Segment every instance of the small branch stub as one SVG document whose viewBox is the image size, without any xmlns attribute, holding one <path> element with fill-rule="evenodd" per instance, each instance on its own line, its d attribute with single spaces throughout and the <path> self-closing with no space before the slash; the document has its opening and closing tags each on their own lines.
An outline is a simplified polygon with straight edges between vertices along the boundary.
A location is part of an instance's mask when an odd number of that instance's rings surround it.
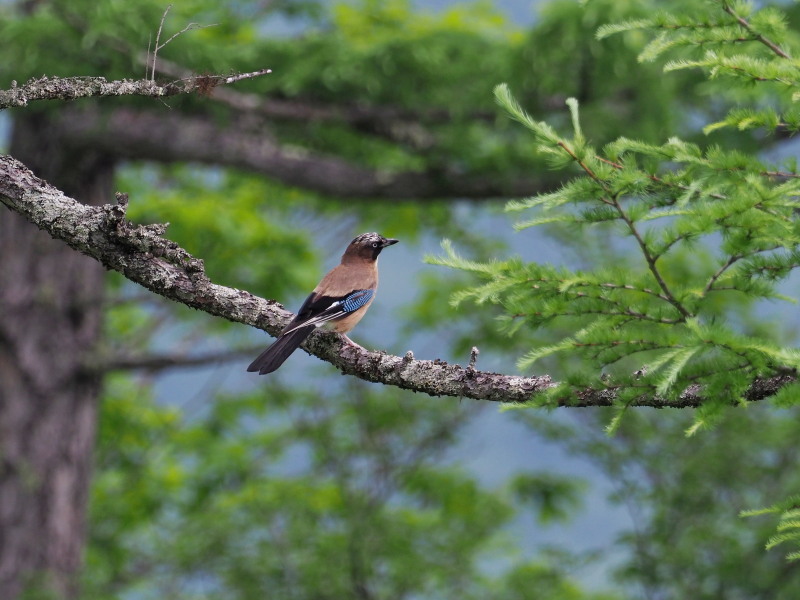
<svg viewBox="0 0 800 600">
<path fill-rule="evenodd" d="M 475 366 L 478 356 L 480 352 L 476 346 L 473 346 L 470 353 L 470 358 L 468 366 L 468 370 L 475 370 Z"/>
</svg>

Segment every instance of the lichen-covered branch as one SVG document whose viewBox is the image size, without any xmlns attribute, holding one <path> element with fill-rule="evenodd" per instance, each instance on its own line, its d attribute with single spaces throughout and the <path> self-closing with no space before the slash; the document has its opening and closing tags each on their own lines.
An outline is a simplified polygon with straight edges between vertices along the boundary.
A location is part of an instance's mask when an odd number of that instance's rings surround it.
<svg viewBox="0 0 800 600">
<path fill-rule="evenodd" d="M 160 84 L 148 79 L 138 80 L 122 80 L 108 81 L 102 77 L 45 77 L 30 80 L 21 86 L 13 82 L 11 89 L 0 91 L 0 110 L 15 107 L 25 107 L 29 102 L 39 100 L 69 100 L 97 96 L 141 96 L 161 98 L 195 91 L 206 94 L 218 86 L 271 73 L 268 68 L 253 72 L 229 76 L 216 76 L 204 75 L 192 76 L 164 84 Z"/>
<path fill-rule="evenodd" d="M 9 156 L 0 156 L 0 202 L 76 250 L 123 274 L 127 278 L 164 297 L 228 320 L 254 326 L 276 336 L 293 315 L 276 302 L 260 298 L 245 291 L 213 284 L 204 273 L 203 262 L 163 236 L 166 227 L 162 225 L 137 226 L 126 220 L 127 195 L 119 194 L 116 203 L 97 207 L 83 205 L 37 177 L 20 162 Z M 463 367 L 438 360 L 416 360 L 410 351 L 404 357 L 363 350 L 345 342 L 339 334 L 317 331 L 302 345 L 306 351 L 332 364 L 343 372 L 363 379 L 437 396 L 461 397 L 502 402 L 525 402 L 554 384 L 549 376 L 524 377 L 479 371 L 472 366 Z M 571 406 L 610 406 L 616 397 L 613 391 L 588 389 L 561 404 Z M 749 400 L 758 400 L 774 394 L 784 385 L 795 380 L 795 375 L 786 375 L 755 381 L 747 395 Z M 688 390 L 677 401 L 669 401 L 656 397 L 641 397 L 633 405 L 660 407 L 690 407 L 699 405 L 703 400 L 698 390 Z"/>
</svg>

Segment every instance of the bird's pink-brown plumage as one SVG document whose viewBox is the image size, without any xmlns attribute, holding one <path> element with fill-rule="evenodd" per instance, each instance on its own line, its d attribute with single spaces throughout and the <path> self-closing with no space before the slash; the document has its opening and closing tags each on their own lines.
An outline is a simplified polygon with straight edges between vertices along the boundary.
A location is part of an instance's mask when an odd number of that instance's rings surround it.
<svg viewBox="0 0 800 600">
<path fill-rule="evenodd" d="M 374 299 L 378 283 L 377 258 L 383 248 L 395 244 L 398 240 L 385 238 L 375 233 L 367 233 L 357 237 L 349 244 L 342 257 L 341 263 L 327 273 L 306 300 L 296 316 L 284 329 L 276 341 L 257 357 L 248 367 L 248 371 L 266 374 L 275 371 L 302 343 L 316 327 L 325 324 L 335 331 L 343 334 L 350 331 L 363 317 Z"/>
</svg>

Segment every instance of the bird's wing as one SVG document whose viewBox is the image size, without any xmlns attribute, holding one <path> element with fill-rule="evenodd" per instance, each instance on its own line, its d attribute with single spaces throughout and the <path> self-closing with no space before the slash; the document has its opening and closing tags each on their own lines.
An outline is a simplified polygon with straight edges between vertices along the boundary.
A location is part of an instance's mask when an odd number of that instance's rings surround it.
<svg viewBox="0 0 800 600">
<path fill-rule="evenodd" d="M 325 296 L 313 293 L 306 299 L 297 316 L 281 334 L 285 335 L 302 327 L 313 325 L 317 327 L 327 322 L 342 318 L 358 310 L 367 304 L 374 294 L 374 290 L 370 289 L 353 290 L 344 296 L 336 297 Z"/>
</svg>

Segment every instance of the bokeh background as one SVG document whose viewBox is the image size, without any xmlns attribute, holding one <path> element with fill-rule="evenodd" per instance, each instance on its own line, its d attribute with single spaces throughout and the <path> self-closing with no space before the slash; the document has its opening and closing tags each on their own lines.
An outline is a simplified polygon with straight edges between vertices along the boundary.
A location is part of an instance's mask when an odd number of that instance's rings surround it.
<svg viewBox="0 0 800 600">
<path fill-rule="evenodd" d="M 91 353 L 101 377 L 95 396 L 98 423 L 80 590 L 66 593 L 93 599 L 307 598 L 712 599 L 795 598 L 800 580 L 778 551 L 764 552 L 770 522 L 738 517 L 739 511 L 771 503 L 796 489 L 797 412 L 757 406 L 730 412 L 716 429 L 688 439 L 689 411 L 636 409 L 612 438 L 602 430 L 612 415 L 603 409 L 509 410 L 487 403 L 418 395 L 342 377 L 334 368 L 298 351 L 277 374 L 259 378 L 244 371 L 269 336 L 166 302 L 110 273 L 93 308 L 104 322 Z M 131 194 L 129 217 L 137 222 L 170 222 L 167 235 L 204 261 L 212 281 L 254 292 L 295 310 L 352 237 L 367 230 L 402 239 L 380 257 L 381 283 L 376 303 L 351 337 L 367 348 L 467 364 L 471 346 L 479 347 L 478 368 L 512 374 L 522 353 L 559 333 L 522 330 L 512 337 L 500 334 L 491 307 L 452 307 L 449 296 L 470 279 L 424 261 L 449 238 L 462 254 L 482 260 L 510 257 L 573 267 L 634 261 L 625 239 L 549 227 L 516 232 L 504 201 L 551 190 L 573 174 L 554 171 L 534 153 L 532 140 L 494 105 L 492 89 L 505 81 L 529 112 L 561 129 L 569 126 L 565 98 L 579 99 L 585 132 L 598 146 L 621 135 L 657 143 L 672 135 L 781 155 L 794 152 L 787 141 L 726 132 L 703 137 L 701 126 L 727 109 L 710 84 L 691 72 L 664 75 L 660 64 L 637 61 L 645 33 L 596 40 L 597 26 L 693 2 L 514 0 L 489 2 L 181 0 L 166 14 L 161 42 L 196 22 L 158 52 L 157 77 L 168 79 L 180 72 L 223 73 L 273 68 L 272 74 L 207 97 L 91 100 L 7 111 L 0 121 L 3 150 L 39 165 L 51 182 L 82 171 L 58 155 L 93 156 L 115 189 Z M 166 5 L 151 0 L 1 2 L 0 88 L 41 74 L 141 77 Z M 789 305 L 769 305 L 749 313 L 795 335 L 797 319 Z M 382 173 L 410 173 L 408 191 L 351 184 L 380 179 Z M 279 157 L 304 161 L 294 172 L 273 165 L 274 148 Z M 566 365 L 552 360 L 540 368 L 558 378 Z M 34 575 L 25 583 L 33 595 L 43 587 Z"/>
</svg>

